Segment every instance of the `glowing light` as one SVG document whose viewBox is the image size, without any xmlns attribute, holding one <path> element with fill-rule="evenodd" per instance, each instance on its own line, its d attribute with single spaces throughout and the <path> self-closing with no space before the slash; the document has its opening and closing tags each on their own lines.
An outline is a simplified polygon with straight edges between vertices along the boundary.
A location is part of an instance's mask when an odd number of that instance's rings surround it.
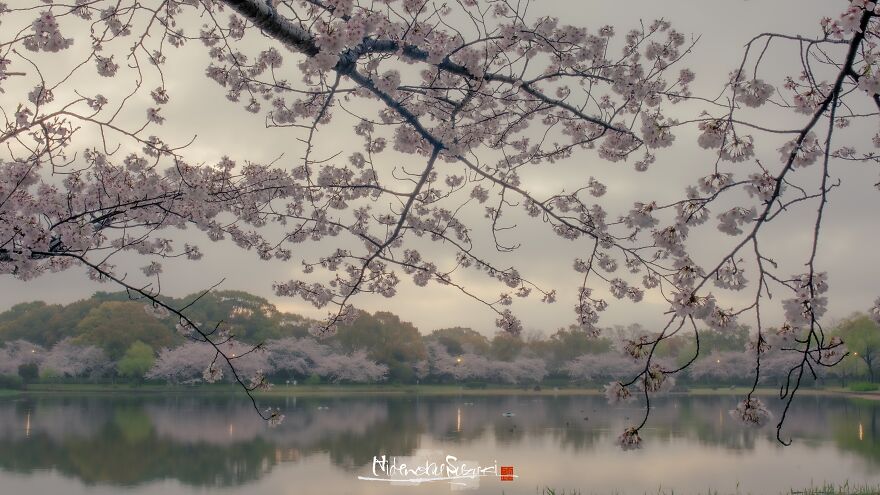
<svg viewBox="0 0 880 495">
<path fill-rule="evenodd" d="M 457 420 L 456 431 L 459 432 L 461 431 L 461 408 L 459 407 L 457 411 Z"/>
<path fill-rule="evenodd" d="M 457 357 L 459 358 L 456 358 L 456 362 L 459 363 L 463 362 L 462 361 L 461 357 Z"/>
<path fill-rule="evenodd" d="M 26 418 L 26 423 L 25 427 L 26 437 L 29 438 L 31 428 L 30 413 L 31 412 L 28 412 Z"/>
<path fill-rule="evenodd" d="M 720 364 L 720 359 L 717 359 L 716 362 L 718 364 Z"/>
<path fill-rule="evenodd" d="M 860 441 L 864 440 L 863 439 L 864 434 L 863 429 L 863 424 L 861 423 L 859 423 L 858 428 L 858 436 Z"/>
</svg>

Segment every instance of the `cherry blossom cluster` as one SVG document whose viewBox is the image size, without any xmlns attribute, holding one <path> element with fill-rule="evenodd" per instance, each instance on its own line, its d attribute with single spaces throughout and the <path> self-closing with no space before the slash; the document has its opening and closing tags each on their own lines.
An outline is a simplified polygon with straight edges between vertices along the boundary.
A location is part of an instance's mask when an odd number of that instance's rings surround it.
<svg viewBox="0 0 880 495">
<path fill-rule="evenodd" d="M 418 362 L 415 367 L 416 375 L 421 379 L 429 377 L 438 380 L 480 380 L 500 383 L 519 384 L 538 382 L 548 374 L 547 363 L 542 359 L 537 357 L 522 355 L 511 361 L 495 360 L 480 354 L 468 351 L 456 356 L 450 354 L 445 346 L 436 342 L 431 342 L 426 345 L 427 357 L 423 360 Z"/>
<path fill-rule="evenodd" d="M 41 373 L 53 373 L 61 377 L 93 378 L 101 376 L 114 369 L 115 365 L 107 356 L 102 349 L 95 346 L 78 344 L 71 338 L 66 338 L 48 349 L 24 340 L 17 340 L 5 343 L 0 350 L 0 373 L 7 375 L 17 375 L 19 366 L 27 364 L 33 364 L 37 366 Z"/>
<path fill-rule="evenodd" d="M 189 227 L 215 242 L 229 241 L 264 261 L 287 262 L 301 271 L 273 284 L 277 296 L 299 298 L 329 313 L 312 331 L 322 336 L 358 316 L 355 303 L 361 293 L 395 297 L 403 280 L 446 287 L 482 304 L 499 329 L 514 334 L 522 330 L 516 300 L 534 298 L 550 305 L 562 295 L 573 302 L 575 324 L 595 336 L 606 308 L 659 300 L 670 321 L 661 333 L 637 337 L 622 347 L 640 365 L 610 389 L 615 397 L 634 384 L 648 397 L 669 385 L 678 368 L 659 364 L 654 354 L 658 344 L 680 332 L 730 328 L 749 314 L 759 317 L 772 291 L 783 291 L 784 324 L 807 334 L 792 346 L 804 357 L 792 372 L 827 360 L 840 344 L 825 338 L 821 322 L 827 306 L 827 278 L 816 264 L 824 210 L 838 183 L 837 161 L 879 162 L 876 119 L 880 105 L 876 35 L 880 30 L 877 4 L 864 0 L 850 0 L 836 17 L 818 21 L 815 36 L 761 34 L 752 39 L 718 97 L 693 96 L 694 71 L 684 65 L 696 42 L 661 19 L 618 34 L 618 26 L 579 27 L 502 0 L 436 4 L 419 0 L 211 0 L 96 0 L 68 5 L 33 1 L 0 6 L 0 95 L 5 120 L 0 139 L 8 156 L 0 157 L 0 272 L 24 280 L 74 267 L 84 267 L 93 279 L 116 283 L 148 301 L 147 310 L 159 318 L 176 318 L 179 331 L 208 350 L 193 379 L 236 381 L 249 391 L 267 386 L 258 368 L 237 374 L 245 360 L 232 355 L 235 339 L 214 322 L 196 322 L 161 301 L 164 259 L 200 259 L 207 253 L 195 241 L 179 246 L 162 232 Z M 298 143 L 298 154 L 268 164 L 225 157 L 209 165 L 196 165 L 187 142 L 165 128 L 178 99 L 173 79 L 192 75 L 167 73 L 168 60 L 190 43 L 204 53 L 200 71 L 233 106 L 260 116 L 281 141 Z M 612 211 L 600 170 L 566 181 L 564 189 L 547 192 L 544 179 L 560 163 L 592 156 L 611 163 L 628 162 L 639 172 L 662 167 L 668 147 L 691 146 L 711 159 L 678 201 L 664 203 L 646 196 L 619 212 Z M 525 217 L 561 240 L 583 246 L 565 292 L 534 282 L 526 268 L 507 263 L 521 246 L 515 226 Z M 804 274 L 789 278 L 765 249 L 764 233 L 804 204 L 815 208 L 816 216 L 798 226 L 812 236 Z M 135 82 L 129 95 L 93 94 L 72 86 L 81 73 L 102 81 Z M 696 231 L 727 235 L 733 246 L 707 258 L 691 255 Z M 804 70 L 777 78 L 761 70 L 773 50 L 780 50 Z M 769 107 L 803 123 L 792 129 L 778 129 L 760 120 Z M 481 292 L 465 285 L 469 272 L 480 272 L 500 287 Z M 839 135 L 867 126 L 874 140 L 837 145 Z M 122 273 L 114 260 L 127 255 L 142 259 L 140 273 Z M 734 308 L 724 300 L 730 290 L 749 295 L 750 303 Z M 303 256 L 305 242 L 330 247 L 320 256 Z M 351 129 L 351 138 L 318 139 L 321 132 Z M 638 426 L 621 436 L 624 445 L 639 444 Z M 801 381 L 787 383 L 787 410 Z M 681 101 L 702 107 L 690 116 Z M 697 139 L 687 139 L 678 129 L 696 130 Z M 61 72 L 39 70 L 56 62 Z"/>
</svg>

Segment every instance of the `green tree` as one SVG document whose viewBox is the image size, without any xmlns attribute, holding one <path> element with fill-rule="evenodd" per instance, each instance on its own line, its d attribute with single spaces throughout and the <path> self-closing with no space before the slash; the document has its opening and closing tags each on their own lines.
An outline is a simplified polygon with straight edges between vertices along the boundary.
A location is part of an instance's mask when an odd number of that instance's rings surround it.
<svg viewBox="0 0 880 495">
<path fill-rule="evenodd" d="M 75 338 L 80 332 L 77 326 L 87 314 L 100 305 L 104 301 L 101 301 L 94 296 L 89 299 L 77 301 L 62 307 L 53 317 L 48 323 L 48 326 L 54 329 L 57 334 L 62 338 L 70 336 Z M 96 296 L 103 293 L 98 292 Z"/>
<path fill-rule="evenodd" d="M 448 328 L 435 330 L 425 337 L 425 341 L 435 341 L 443 345 L 451 355 L 459 355 L 468 352 L 484 355 L 489 351 L 490 343 L 486 337 L 478 332 L 468 328 L 458 327 Z"/>
<path fill-rule="evenodd" d="M 388 381 L 405 382 L 415 382 L 413 367 L 416 362 L 426 357 L 425 345 L 420 333 L 411 323 L 401 321 L 398 316 L 388 312 L 377 312 L 372 315 L 364 311 L 352 325 L 340 326 L 331 343 L 348 353 L 357 350 L 365 350 L 371 359 L 389 367 Z"/>
<path fill-rule="evenodd" d="M 866 366 L 871 382 L 875 381 L 875 370 L 880 360 L 880 327 L 868 316 L 861 314 L 856 314 L 843 322 L 837 327 L 836 332 L 841 338 L 852 355 L 862 360 Z"/>
<path fill-rule="evenodd" d="M 588 332 L 581 328 L 576 326 L 572 326 L 567 329 L 561 328 L 547 339 L 546 344 L 546 348 L 550 355 L 548 356 L 554 363 L 565 364 L 585 354 L 597 354 L 607 352 L 611 349 L 611 341 L 606 338 L 591 336 Z"/>
<path fill-rule="evenodd" d="M 490 352 L 491 356 L 498 360 L 507 361 L 512 361 L 518 356 L 525 346 L 525 343 L 521 337 L 500 331 L 492 338 Z"/>
<path fill-rule="evenodd" d="M 52 382 L 60 379 L 61 377 L 59 373 L 55 370 L 47 367 L 43 367 L 43 368 L 39 370 L 39 377 L 41 382 Z"/>
<path fill-rule="evenodd" d="M 77 325 L 78 336 L 76 337 L 77 343 L 101 346 L 111 359 L 118 360 L 135 341 L 140 341 L 155 349 L 172 346 L 182 339 L 171 329 L 170 324 L 147 314 L 142 303 L 127 301 L 106 301 L 92 309 Z"/>
<path fill-rule="evenodd" d="M 744 325 L 739 325 L 734 328 L 726 329 L 722 331 L 713 329 L 701 329 L 699 334 L 701 355 L 708 356 L 711 352 L 736 351 L 741 351 L 745 349 L 749 336 L 749 327 Z"/>
<path fill-rule="evenodd" d="M 39 369 L 37 363 L 29 363 L 21 364 L 18 368 L 18 374 L 22 380 L 25 384 L 30 383 L 36 381 L 39 375 Z"/>
<path fill-rule="evenodd" d="M 72 328 L 68 326 L 60 326 L 54 323 L 55 318 L 62 309 L 61 305 L 48 305 L 41 301 L 16 304 L 7 311 L 0 314 L 0 341 L 10 341 L 21 339 L 46 347 L 50 347 L 65 337 L 72 335 Z"/>
<path fill-rule="evenodd" d="M 867 368 L 864 362 L 857 356 L 850 353 L 849 355 L 843 358 L 841 362 L 827 370 L 828 374 L 837 377 L 840 381 L 841 386 L 846 386 L 848 380 L 857 377 L 864 377 L 867 373 Z"/>
<path fill-rule="evenodd" d="M 703 328 L 699 330 L 699 349 L 701 357 L 706 357 L 714 352 L 737 351 L 743 351 L 749 338 L 750 327 L 743 325 L 721 331 Z M 697 348 L 696 342 L 692 335 L 677 336 L 663 341 L 657 348 L 657 357 L 675 358 L 677 364 L 683 366 L 694 358 Z M 772 339 L 775 333 L 771 330 L 764 333 L 766 338 Z"/>
<path fill-rule="evenodd" d="M 301 316 L 281 312 L 265 298 L 241 291 L 219 291 L 206 294 L 194 294 L 172 302 L 178 306 L 190 306 L 186 314 L 195 321 L 205 322 L 212 325 L 222 321 L 223 326 L 231 332 L 238 339 L 246 342 L 255 343 L 286 337 L 306 337 L 312 321 Z"/>
<path fill-rule="evenodd" d="M 153 365 L 155 358 L 153 349 L 148 345 L 140 341 L 134 341 L 117 364 L 117 371 L 122 376 L 133 378 L 138 381 L 142 380 L 144 375 Z"/>
<path fill-rule="evenodd" d="M 693 340 L 693 336 L 675 335 L 666 339 L 665 339 L 657 346 L 656 353 L 657 357 L 675 359 L 683 355 L 684 350 L 689 347 Z M 689 358 L 692 354 L 688 356 Z"/>
</svg>

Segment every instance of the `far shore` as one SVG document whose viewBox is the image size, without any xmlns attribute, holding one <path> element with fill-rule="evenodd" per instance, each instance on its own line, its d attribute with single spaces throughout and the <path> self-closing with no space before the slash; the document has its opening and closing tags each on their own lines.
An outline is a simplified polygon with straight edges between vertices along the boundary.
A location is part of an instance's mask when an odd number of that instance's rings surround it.
<svg viewBox="0 0 880 495">
<path fill-rule="evenodd" d="M 534 388 L 490 386 L 483 388 L 449 385 L 378 384 L 356 385 L 347 384 L 297 385 L 280 384 L 267 391 L 256 392 L 255 395 L 262 397 L 356 395 L 407 395 L 412 394 L 432 396 L 500 396 L 517 395 L 540 396 L 591 396 L 604 394 L 599 387 L 548 387 Z M 0 397 L 60 394 L 133 394 L 137 395 L 172 394 L 231 394 L 242 393 L 242 388 L 228 384 L 219 385 L 109 384 L 32 384 L 21 390 L 0 389 Z M 837 396 L 870 400 L 880 400 L 880 391 L 868 392 L 856 392 L 840 387 L 812 388 L 805 387 L 798 390 L 797 395 L 824 396 Z M 746 395 L 750 390 L 746 387 L 694 387 L 674 390 L 667 395 L 711 396 L 716 395 Z M 756 390 L 754 394 L 764 396 L 779 395 L 779 389 L 762 387 Z"/>
</svg>

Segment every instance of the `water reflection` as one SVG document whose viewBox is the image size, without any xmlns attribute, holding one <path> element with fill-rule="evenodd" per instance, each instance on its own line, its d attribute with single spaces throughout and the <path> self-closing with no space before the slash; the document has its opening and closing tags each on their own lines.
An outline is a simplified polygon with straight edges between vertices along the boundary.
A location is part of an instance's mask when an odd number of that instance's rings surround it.
<svg viewBox="0 0 880 495">
<path fill-rule="evenodd" d="M 644 437 L 649 447 L 625 459 L 612 443 L 623 427 L 642 414 L 637 404 L 622 408 L 607 406 L 601 397 L 540 396 L 476 397 L 415 397 L 288 398 L 277 401 L 287 416 L 281 427 L 270 429 L 257 419 L 249 405 L 238 396 L 178 396 L 157 397 L 39 397 L 0 401 L 0 485 L 5 473 L 38 474 L 48 469 L 79 480 L 86 485 L 138 486 L 161 480 L 173 480 L 193 487 L 233 487 L 262 479 L 284 463 L 324 462 L 333 468 L 330 475 L 350 482 L 377 454 L 412 456 L 417 450 L 436 446 L 483 455 L 488 463 L 500 455 L 526 457 L 529 452 L 541 452 L 542 459 L 525 461 L 535 465 L 531 479 L 547 485 L 558 481 L 552 469 L 558 463 L 589 459 L 612 463 L 616 459 L 643 460 L 645 469 L 672 453 L 708 457 L 750 459 L 780 455 L 781 449 L 774 444 L 775 428 L 747 429 L 726 415 L 736 402 L 736 397 L 668 397 L 659 399 Z M 858 463 L 841 464 L 836 471 L 844 480 L 863 482 L 875 479 L 865 473 L 880 473 L 880 402 L 803 396 L 785 429 L 796 441 L 786 452 L 798 453 L 798 462 L 828 462 L 811 453 L 831 449 L 852 455 Z M 582 483 L 577 476 L 568 473 L 565 482 Z M 588 491 L 588 486 L 567 486 Z M 534 493 L 534 485 L 522 493 Z"/>
</svg>

